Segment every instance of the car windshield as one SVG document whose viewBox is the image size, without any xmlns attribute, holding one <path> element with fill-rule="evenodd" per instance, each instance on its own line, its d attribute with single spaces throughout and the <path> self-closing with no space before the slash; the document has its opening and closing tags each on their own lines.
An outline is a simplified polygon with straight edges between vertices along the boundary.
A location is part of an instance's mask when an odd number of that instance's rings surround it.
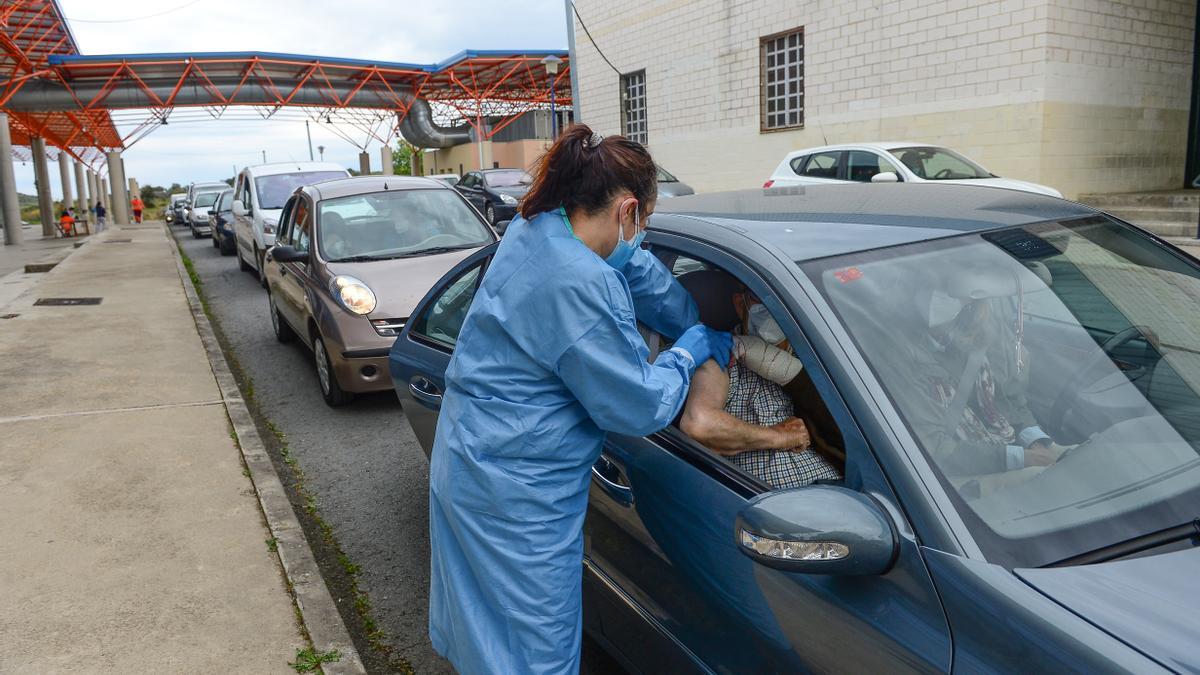
<svg viewBox="0 0 1200 675">
<path fill-rule="evenodd" d="M 526 187 L 532 183 L 532 179 L 526 172 L 518 170 L 508 170 L 504 171 L 492 171 L 484 174 L 485 180 L 489 187 Z"/>
<path fill-rule="evenodd" d="M 889 151 L 918 177 L 928 180 L 952 180 L 993 178 L 995 176 L 977 164 L 949 149 L 930 146 L 918 146 L 893 149 Z"/>
<path fill-rule="evenodd" d="M 444 189 L 397 190 L 329 199 L 319 202 L 318 233 L 320 252 L 328 261 L 359 261 L 413 256 L 482 246 L 493 241 L 492 235 L 477 215 L 456 192 Z"/>
<path fill-rule="evenodd" d="M 220 193 L 215 191 L 213 192 L 204 192 L 200 193 L 196 196 L 195 207 L 205 207 L 212 206 L 215 202 Z"/>
<path fill-rule="evenodd" d="M 231 207 L 233 191 L 231 188 L 220 193 L 216 202 L 217 210 L 222 211 L 229 211 Z"/>
<path fill-rule="evenodd" d="M 1014 567 L 1040 566 L 1115 547 L 1134 538 L 1193 521 L 1200 511 L 1200 270 L 1136 230 L 1104 218 L 1092 218 L 963 236 L 802 264 L 855 341 L 990 561 Z"/>
<path fill-rule="evenodd" d="M 263 209 L 281 209 L 296 188 L 327 180 L 347 177 L 347 173 L 343 171 L 312 171 L 283 174 L 258 176 L 254 180 L 259 206 Z"/>
<path fill-rule="evenodd" d="M 678 179 L 660 166 L 656 165 L 657 181 L 660 182 L 678 182 Z"/>
</svg>

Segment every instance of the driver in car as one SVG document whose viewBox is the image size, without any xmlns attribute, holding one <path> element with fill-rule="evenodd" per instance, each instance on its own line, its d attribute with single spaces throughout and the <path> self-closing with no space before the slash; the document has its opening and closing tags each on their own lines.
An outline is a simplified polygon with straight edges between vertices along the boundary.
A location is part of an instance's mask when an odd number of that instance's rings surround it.
<svg viewBox="0 0 1200 675">
<path fill-rule="evenodd" d="M 804 421 L 796 417 L 792 399 L 781 386 L 795 378 L 801 370 L 801 363 L 792 353 L 782 330 L 761 301 L 743 287 L 731 298 L 742 324 L 734 330 L 735 348 L 727 372 L 711 360 L 700 367 L 694 375 L 680 425 L 682 431 L 745 471 L 776 489 L 802 487 L 819 480 L 842 480 L 842 474 L 830 461 L 816 451 Z"/>
<path fill-rule="evenodd" d="M 915 388 L 925 396 L 910 402 L 910 421 L 943 471 L 956 484 L 971 491 L 989 489 L 974 478 L 1051 465 L 1065 452 L 1043 431 L 1026 404 L 1025 394 L 1029 372 L 1029 353 L 1023 344 L 1022 297 L 1015 277 L 1007 272 L 991 279 L 980 269 L 950 285 L 953 291 L 936 290 L 926 294 L 919 308 L 927 328 L 924 349 L 917 349 L 911 367 Z"/>
</svg>

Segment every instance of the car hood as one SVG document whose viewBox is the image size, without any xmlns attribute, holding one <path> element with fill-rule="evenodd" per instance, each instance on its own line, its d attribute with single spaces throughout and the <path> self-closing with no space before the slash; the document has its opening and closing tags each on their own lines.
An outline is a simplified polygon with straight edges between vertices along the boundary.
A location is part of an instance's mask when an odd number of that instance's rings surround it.
<svg viewBox="0 0 1200 675">
<path fill-rule="evenodd" d="M 1053 188 L 1035 183 L 1000 177 L 979 179 L 964 179 L 949 181 L 928 181 L 935 182 L 961 184 L 967 184 L 1012 189 L 1060 198 L 1062 197 L 1062 193 Z"/>
<path fill-rule="evenodd" d="M 666 198 L 690 195 L 695 194 L 695 190 L 683 182 L 676 181 L 672 182 L 657 182 L 657 192 L 659 198 Z"/>
<path fill-rule="evenodd" d="M 328 263 L 327 268 L 330 279 L 338 275 L 349 275 L 366 283 L 376 296 L 377 306 L 369 318 L 405 318 L 410 316 L 418 303 L 429 291 L 435 283 L 459 262 L 479 249 L 474 248 L 438 254 L 411 258 L 353 263 Z"/>
<path fill-rule="evenodd" d="M 1090 622 L 1171 669 L 1178 671 L 1195 671 L 1200 669 L 1200 652 L 1195 648 L 1200 642 L 1200 622 L 1196 621 L 1196 613 L 1200 603 L 1200 547 L 1187 550 L 1116 562 L 1059 568 L 1019 569 L 1013 570 L 1021 579 L 1052 599 Z"/>
</svg>

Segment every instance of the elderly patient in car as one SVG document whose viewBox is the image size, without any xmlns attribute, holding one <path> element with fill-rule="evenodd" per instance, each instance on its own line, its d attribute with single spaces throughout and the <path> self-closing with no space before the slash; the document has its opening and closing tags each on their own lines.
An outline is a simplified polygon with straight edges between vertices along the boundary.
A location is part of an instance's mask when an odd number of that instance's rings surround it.
<svg viewBox="0 0 1200 675">
<path fill-rule="evenodd" d="M 814 449 L 812 439 L 804 421 L 796 417 L 792 399 L 781 387 L 799 375 L 802 366 L 792 353 L 781 330 L 763 304 L 745 288 L 738 288 L 731 301 L 742 323 L 735 330 L 735 351 L 727 371 L 722 371 L 713 360 L 706 363 L 695 373 L 680 425 L 681 429 L 695 440 L 721 455 L 736 466 L 776 489 L 801 487 L 819 480 L 839 480 L 843 477 L 837 468 Z"/>
</svg>

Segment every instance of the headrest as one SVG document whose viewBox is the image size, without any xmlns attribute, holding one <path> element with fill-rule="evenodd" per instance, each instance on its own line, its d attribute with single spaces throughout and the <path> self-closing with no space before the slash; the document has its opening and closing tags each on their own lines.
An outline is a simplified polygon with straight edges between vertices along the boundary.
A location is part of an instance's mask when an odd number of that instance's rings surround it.
<svg viewBox="0 0 1200 675">
<path fill-rule="evenodd" d="M 732 300 L 733 294 L 741 291 L 744 287 L 735 278 L 724 272 L 715 270 L 696 270 L 681 275 L 677 280 L 688 291 L 698 306 L 700 321 L 708 327 L 716 330 L 729 331 L 739 324 L 741 320 L 734 307 Z"/>
</svg>

